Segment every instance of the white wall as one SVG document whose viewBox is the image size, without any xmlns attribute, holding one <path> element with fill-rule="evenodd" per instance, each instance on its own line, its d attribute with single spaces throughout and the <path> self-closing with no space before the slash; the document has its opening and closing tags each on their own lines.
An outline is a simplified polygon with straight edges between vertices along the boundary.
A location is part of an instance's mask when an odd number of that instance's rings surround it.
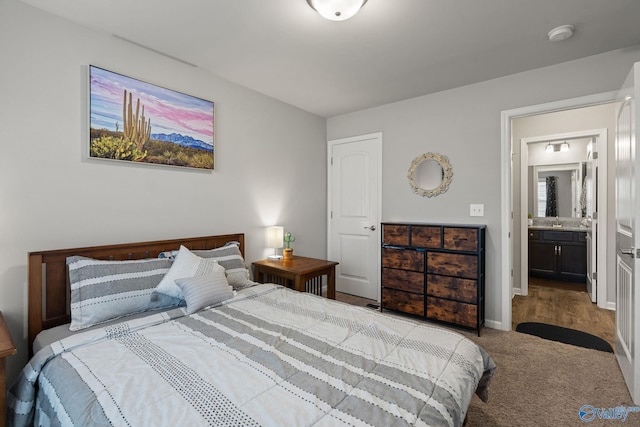
<svg viewBox="0 0 640 427">
<path fill-rule="evenodd" d="M 384 221 L 402 220 L 455 223 L 485 223 L 487 227 L 486 315 L 489 326 L 510 328 L 502 323 L 501 301 L 502 289 L 501 279 L 502 259 L 501 235 L 508 232 L 508 224 L 501 224 L 501 111 L 615 90 L 621 86 L 633 63 L 640 60 L 640 45 L 557 65 L 495 79 L 442 92 L 330 118 L 327 125 L 327 135 L 330 140 L 345 137 L 381 131 L 383 135 L 383 188 L 382 217 Z M 447 193 L 434 198 L 422 198 L 411 191 L 406 177 L 409 166 L 413 158 L 427 151 L 437 152 L 449 156 L 453 169 L 453 181 Z M 480 218 L 469 216 L 469 203 L 484 203 L 486 216 Z"/>
<path fill-rule="evenodd" d="M 9 382 L 26 363 L 26 307 L 27 253 L 31 251 L 240 232 L 246 233 L 247 262 L 266 257 L 264 225 L 282 224 L 296 235 L 295 252 L 314 257 L 326 257 L 326 160 L 326 120 L 215 77 L 203 71 L 139 48 L 108 35 L 93 32 L 13 0 L 1 0 L 0 5 L 0 54 L 3 58 L 0 85 L 0 307 L 18 348 L 18 355 L 7 358 Z M 84 157 L 87 131 L 86 70 L 89 63 L 155 84 L 215 102 L 215 168 L 213 172 L 88 160 Z"/>
</svg>

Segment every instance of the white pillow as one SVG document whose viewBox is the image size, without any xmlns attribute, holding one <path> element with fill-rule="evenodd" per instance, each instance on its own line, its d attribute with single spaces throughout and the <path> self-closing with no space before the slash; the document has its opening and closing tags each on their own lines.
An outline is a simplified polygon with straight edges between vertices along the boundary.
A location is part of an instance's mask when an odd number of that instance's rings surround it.
<svg viewBox="0 0 640 427">
<path fill-rule="evenodd" d="M 233 288 L 228 284 L 224 269 L 211 272 L 203 276 L 176 279 L 176 283 L 181 289 L 187 305 L 187 314 L 191 314 L 200 310 L 205 307 L 214 305 L 231 298 L 233 295 Z"/>
<path fill-rule="evenodd" d="M 184 299 L 182 291 L 175 280 L 179 278 L 188 278 L 206 275 L 214 271 L 220 271 L 224 272 L 224 267 L 220 266 L 215 260 L 211 259 L 202 258 L 194 254 L 184 246 L 180 246 L 180 248 L 171 267 L 155 289 L 156 292 L 177 298 Z"/>
<path fill-rule="evenodd" d="M 240 250 L 239 242 L 229 242 L 222 247 L 208 250 L 194 250 L 193 253 L 204 258 L 209 258 L 217 260 L 219 264 L 225 268 L 227 279 L 234 289 L 238 290 L 251 285 L 250 278 L 250 273 Z"/>
</svg>

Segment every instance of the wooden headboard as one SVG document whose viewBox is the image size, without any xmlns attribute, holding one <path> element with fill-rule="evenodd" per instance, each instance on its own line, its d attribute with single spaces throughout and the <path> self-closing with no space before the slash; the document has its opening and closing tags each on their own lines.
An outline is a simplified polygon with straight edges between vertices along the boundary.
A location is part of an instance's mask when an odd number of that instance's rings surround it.
<svg viewBox="0 0 640 427">
<path fill-rule="evenodd" d="M 230 241 L 236 241 L 240 243 L 240 250 L 244 257 L 244 233 L 155 241 L 66 249 L 32 252 L 28 253 L 28 328 L 29 348 L 31 348 L 35 337 L 40 331 L 70 322 L 70 291 L 66 261 L 67 257 L 76 255 L 105 260 L 122 260 L 152 258 L 165 251 L 177 250 L 181 245 L 194 250 L 212 249 L 223 246 Z"/>
</svg>

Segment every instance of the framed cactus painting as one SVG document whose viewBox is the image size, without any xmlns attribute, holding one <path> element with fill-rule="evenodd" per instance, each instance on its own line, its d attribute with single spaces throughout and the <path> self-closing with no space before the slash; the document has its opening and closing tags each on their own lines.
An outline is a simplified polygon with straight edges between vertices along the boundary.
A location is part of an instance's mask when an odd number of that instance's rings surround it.
<svg viewBox="0 0 640 427">
<path fill-rule="evenodd" d="M 206 100 L 154 85 L 94 66 L 89 66 L 89 113 L 90 119 L 89 158 L 103 159 L 213 170 L 214 166 L 214 103 Z"/>
</svg>

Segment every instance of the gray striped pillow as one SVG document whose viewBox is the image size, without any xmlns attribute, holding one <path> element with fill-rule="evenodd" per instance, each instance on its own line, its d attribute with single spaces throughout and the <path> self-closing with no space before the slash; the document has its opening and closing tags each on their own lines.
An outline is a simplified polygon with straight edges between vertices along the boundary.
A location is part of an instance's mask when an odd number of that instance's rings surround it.
<svg viewBox="0 0 640 427">
<path fill-rule="evenodd" d="M 73 331 L 82 329 L 116 318 L 126 315 L 153 309 L 178 305 L 182 301 L 165 295 L 152 299 L 155 288 L 169 270 L 172 264 L 171 260 L 154 258 L 150 259 L 119 261 L 107 261 L 78 256 L 67 257 L 71 292 L 71 324 L 69 329 Z"/>
<path fill-rule="evenodd" d="M 201 276 L 209 273 L 215 270 L 223 271 L 225 269 L 214 259 L 208 259 L 196 255 L 187 248 L 181 245 L 170 269 L 158 285 L 155 290 L 157 294 L 162 294 L 171 296 L 175 298 L 183 298 L 181 290 L 177 285 L 175 281 L 179 278 L 183 278 Z"/>
<path fill-rule="evenodd" d="M 233 297 L 233 290 L 226 278 L 225 272 L 221 270 L 217 270 L 202 276 L 176 279 L 175 282 L 181 289 L 187 305 L 187 314 L 191 314 L 205 307 L 215 305 Z"/>
<path fill-rule="evenodd" d="M 246 265 L 241 253 L 238 242 L 229 242 L 224 246 L 219 248 L 208 250 L 192 250 L 193 253 L 203 258 L 214 258 L 220 265 L 224 267 L 228 282 L 236 291 L 251 284 L 250 279 L 250 273 Z"/>
</svg>

